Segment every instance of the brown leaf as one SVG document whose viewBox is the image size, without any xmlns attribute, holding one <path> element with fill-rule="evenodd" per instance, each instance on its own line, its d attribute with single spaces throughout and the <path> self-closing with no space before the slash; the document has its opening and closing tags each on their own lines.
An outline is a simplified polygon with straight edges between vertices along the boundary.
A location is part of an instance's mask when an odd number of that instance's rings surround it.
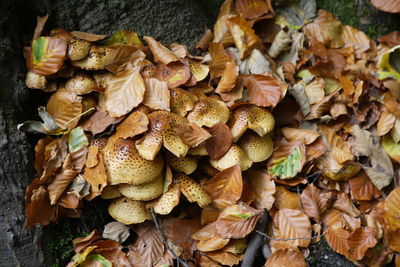
<svg viewBox="0 0 400 267">
<path fill-rule="evenodd" d="M 145 83 L 146 91 L 145 89 L 143 104 L 155 110 L 165 110 L 169 111 L 170 109 L 170 93 L 168 89 L 168 85 L 165 81 L 161 81 L 155 78 L 148 78 L 150 79 L 145 79 Z"/>
<path fill-rule="evenodd" d="M 210 69 L 210 73 L 211 79 L 217 78 L 222 76 L 223 73 L 227 64 L 227 63 L 231 61 L 231 58 L 227 55 L 223 46 L 219 43 L 218 43 L 213 42 L 209 44 L 208 52 L 209 51 L 211 58 Z"/>
<path fill-rule="evenodd" d="M 188 146 L 192 147 L 196 147 L 208 139 L 212 137 L 212 135 L 207 131 L 201 127 L 194 123 L 180 123 L 176 125 L 174 129 L 175 129 L 176 133 L 183 142 L 184 143 Z"/>
<path fill-rule="evenodd" d="M 267 172 L 259 170 L 249 170 L 249 178 L 254 194 L 255 194 L 254 205 L 257 209 L 263 209 L 270 210 L 275 200 L 274 194 L 276 192 L 274 180 L 272 178 Z"/>
<path fill-rule="evenodd" d="M 153 38 L 151 37 L 145 36 L 143 39 L 147 42 L 156 62 L 166 64 L 177 61 L 179 60 L 172 51 L 171 51 Z"/>
<path fill-rule="evenodd" d="M 180 62 L 172 62 L 166 65 L 160 64 L 159 66 L 158 64 L 156 76 L 159 80 L 168 82 L 168 88 L 174 88 L 184 84 L 190 79 L 191 75 L 190 67 L 187 65 Z"/>
<path fill-rule="evenodd" d="M 333 208 L 335 208 L 344 212 L 353 217 L 357 217 L 357 216 L 361 215 L 360 211 L 357 209 L 346 193 L 341 193 L 339 194 L 338 194 L 337 198 L 334 204 L 333 203 Z"/>
<path fill-rule="evenodd" d="M 98 162 L 95 166 L 91 167 L 86 167 L 84 171 L 83 175 L 85 179 L 91 186 L 91 191 L 92 193 L 91 198 L 92 198 L 100 194 L 105 186 L 107 185 L 108 176 L 104 165 L 103 155 L 98 151 L 97 152 L 97 158 Z"/>
<path fill-rule="evenodd" d="M 241 202 L 241 203 L 230 206 L 224 209 L 217 219 L 216 223 L 217 235 L 226 238 L 243 238 L 252 232 L 257 222 L 261 215 L 262 210 L 258 210 L 251 207 L 246 204 Z"/>
<path fill-rule="evenodd" d="M 72 194 L 67 193 L 69 192 L 64 192 L 60 198 L 59 199 L 57 204 L 62 207 L 63 207 L 67 209 L 77 209 L 80 203 L 80 200 L 76 195 Z"/>
<path fill-rule="evenodd" d="M 400 219 L 399 221 L 400 215 L 400 187 L 396 187 L 396 188 L 392 190 L 386 199 L 384 203 L 384 208 L 385 212 L 384 214 L 385 220 L 389 227 L 393 229 L 400 228 Z"/>
<path fill-rule="evenodd" d="M 325 85 L 325 81 L 324 79 L 320 77 L 316 77 L 314 80 L 305 86 L 305 91 L 307 95 L 310 106 L 311 105 L 318 103 L 323 100 L 323 99 L 325 95 L 324 89 Z"/>
<path fill-rule="evenodd" d="M 345 46 L 352 46 L 355 52 L 355 55 L 359 58 L 361 58 L 362 54 L 363 53 L 371 49 L 371 42 L 372 40 L 363 32 L 355 28 L 348 25 L 343 25 L 342 28 L 342 33 L 341 35 L 345 44 Z"/>
<path fill-rule="evenodd" d="M 145 85 L 141 75 L 140 74 L 140 66 L 136 66 L 121 72 L 117 75 L 112 77 L 105 91 L 106 103 L 107 110 L 112 117 L 119 117 L 128 113 L 135 107 L 139 105 L 143 100 L 145 89 Z"/>
<path fill-rule="evenodd" d="M 72 31 L 71 34 L 74 37 L 90 42 L 94 42 L 102 40 L 108 36 L 106 35 L 102 35 L 90 33 L 77 31 Z"/>
<path fill-rule="evenodd" d="M 139 253 L 145 261 L 146 266 L 154 266 L 160 259 L 164 253 L 164 245 L 162 237 L 154 227 L 149 224 L 140 224 L 136 230 L 135 230 L 140 238 L 134 243 L 137 248 Z"/>
<path fill-rule="evenodd" d="M 102 132 L 111 125 L 119 122 L 124 118 L 122 117 L 113 117 L 106 111 L 98 110 L 84 123 L 83 128 L 88 131 L 91 131 L 93 135 L 95 135 Z"/>
<path fill-rule="evenodd" d="M 143 133 L 148 130 L 148 126 L 149 122 L 147 115 L 139 111 L 134 111 L 136 112 L 133 112 L 120 123 L 116 128 L 116 135 L 117 137 L 126 139 L 140 134 Z"/>
<path fill-rule="evenodd" d="M 54 140 L 52 137 L 47 136 L 47 137 L 39 139 L 35 146 L 35 156 L 34 167 L 37 173 L 37 174 L 41 174 L 43 170 L 43 166 L 45 162 L 45 158 L 44 151 L 45 153 L 45 148 L 48 144 Z"/>
<path fill-rule="evenodd" d="M 301 193 L 301 201 L 304 211 L 309 217 L 313 218 L 316 222 L 320 222 L 321 214 L 327 209 L 329 200 L 331 199 L 333 195 L 332 192 L 326 192 L 322 191 L 316 187 L 312 183 Z"/>
<path fill-rule="evenodd" d="M 212 31 L 209 29 L 208 28 L 202 37 L 197 43 L 195 47 L 197 50 L 206 51 L 207 51 L 210 41 L 211 43 L 214 37 Z"/>
<path fill-rule="evenodd" d="M 378 190 L 365 173 L 366 172 L 361 172 L 355 177 L 350 179 L 349 181 L 351 197 L 352 200 L 360 201 L 367 200 L 372 200 L 376 199 L 380 197 L 382 193 L 380 190 Z"/>
<path fill-rule="evenodd" d="M 239 200 L 242 194 L 243 186 L 242 174 L 241 172 L 240 165 L 235 165 L 216 174 L 216 175 L 206 182 L 205 189 L 210 196 L 211 196 L 213 200 L 220 199 L 233 202 L 233 203 Z"/>
<path fill-rule="evenodd" d="M 300 198 L 298 193 L 296 192 L 292 192 L 288 190 L 283 186 L 276 186 L 276 191 L 274 196 L 275 198 L 274 206 L 279 209 L 287 209 L 300 210 Z"/>
<path fill-rule="evenodd" d="M 357 260 L 361 260 L 365 255 L 366 251 L 370 248 L 374 247 L 377 243 L 377 239 L 375 237 L 375 230 L 369 227 L 364 227 L 366 228 L 359 228 L 354 231 L 347 240 L 349 248 L 348 256 L 350 259 Z"/>
<path fill-rule="evenodd" d="M 400 2 L 397 0 L 371 0 L 371 4 L 378 9 L 382 11 L 393 13 L 399 13 L 400 11 Z"/>
<path fill-rule="evenodd" d="M 314 142 L 320 135 L 317 131 L 306 129 L 292 128 L 286 127 L 281 129 L 282 132 L 286 139 L 290 141 L 300 141 L 304 142 L 305 145 L 308 145 Z"/>
<path fill-rule="evenodd" d="M 41 17 L 37 16 L 36 18 L 37 22 L 34 32 L 33 37 L 32 39 L 34 40 L 38 38 L 39 38 L 43 31 L 45 25 L 47 21 L 49 15 L 48 14 L 45 16 Z"/>
<path fill-rule="evenodd" d="M 260 75 L 256 74 L 250 76 L 245 79 L 245 87 L 247 87 L 249 100 L 250 102 L 263 107 L 275 107 L 279 102 L 281 98 L 282 93 L 280 85 L 272 76 L 266 75 Z"/>
<path fill-rule="evenodd" d="M 273 12 L 271 1 L 257 0 L 239 0 L 235 2 L 235 7 L 238 13 L 243 15 L 245 18 L 249 20 L 256 19 L 270 12 L 274 13 Z"/>
<path fill-rule="evenodd" d="M 277 215 L 279 219 L 279 238 L 283 238 L 288 239 L 303 237 L 310 238 L 311 236 L 311 224 L 308 217 L 302 212 L 298 210 L 284 209 L 280 209 Z M 295 239 L 297 240 L 287 241 L 290 244 L 294 246 L 307 247 L 310 243 L 310 239 Z"/>
<path fill-rule="evenodd" d="M 329 227 L 326 231 L 325 233 L 325 237 L 327 242 L 334 251 L 343 255 L 347 255 L 349 248 L 348 242 L 347 241 L 350 236 L 349 232 L 342 228 Z"/>
<path fill-rule="evenodd" d="M 231 266 L 238 265 L 239 263 L 243 258 L 244 254 L 235 254 L 227 252 L 226 252 L 223 250 L 219 250 L 217 251 L 207 252 L 204 254 L 208 255 L 206 256 L 218 262 L 223 265 Z M 208 262 L 207 264 L 203 266 L 210 266 Z"/>
<path fill-rule="evenodd" d="M 276 148 L 275 149 L 269 161 L 268 166 L 268 173 L 281 179 L 286 179 L 294 177 L 301 171 L 306 160 L 305 147 L 303 142 L 296 141 L 292 142 L 283 143 Z"/>
<path fill-rule="evenodd" d="M 222 157 L 230 148 L 232 144 L 232 137 L 231 132 L 227 125 L 221 122 L 219 122 L 215 124 L 209 130 L 212 136 L 212 137 L 205 141 L 205 147 L 211 159 L 216 160 Z"/>
<path fill-rule="evenodd" d="M 278 266 L 283 267 L 306 267 L 307 265 L 303 255 L 301 253 L 298 249 L 280 248 L 282 249 L 275 250 L 272 254 L 267 260 L 264 266 L 269 267 L 274 267 Z"/>
<path fill-rule="evenodd" d="M 395 46 L 400 44 L 400 32 L 398 31 L 393 31 L 378 38 L 378 39 L 380 43 L 384 43 L 390 46 L 391 47 Z"/>
<path fill-rule="evenodd" d="M 52 182 L 49 184 L 48 189 L 49 196 L 51 205 L 55 205 L 62 194 L 68 186 L 72 180 L 78 173 L 77 171 L 72 169 L 73 168 L 71 160 L 71 155 L 68 155 L 65 160 L 61 169 L 61 170 L 56 173 L 54 178 Z"/>
<path fill-rule="evenodd" d="M 230 239 L 227 239 L 215 236 L 209 239 L 200 241 L 197 244 L 197 249 L 201 251 L 207 252 L 208 251 L 214 251 L 220 249 L 221 249 L 227 245 Z"/>
<path fill-rule="evenodd" d="M 377 124 L 377 130 L 378 136 L 382 136 L 388 133 L 393 127 L 396 120 L 396 116 L 393 114 L 387 111 L 384 111 L 381 115 Z"/>
<path fill-rule="evenodd" d="M 111 72 L 115 75 L 117 75 L 119 71 L 120 66 L 127 62 L 131 57 L 131 56 L 136 50 L 137 49 L 133 46 L 125 45 L 117 45 L 119 46 L 115 46 L 108 48 L 108 51 L 106 55 L 105 66 L 105 68 Z"/>
<path fill-rule="evenodd" d="M 79 118 L 77 118 L 82 112 L 82 107 L 81 100 L 82 102 L 82 97 L 76 95 L 76 94 L 69 92 L 64 89 L 58 89 L 50 98 L 47 103 L 46 109 L 49 114 L 53 117 L 57 124 L 61 128 L 66 128 L 71 129 L 75 127 L 78 123 Z"/>
<path fill-rule="evenodd" d="M 225 93 L 231 91 L 235 86 L 237 77 L 239 73 L 239 67 L 236 62 L 228 62 L 222 75 L 220 82 L 219 82 L 217 87 L 214 92 L 221 93 Z"/>
</svg>

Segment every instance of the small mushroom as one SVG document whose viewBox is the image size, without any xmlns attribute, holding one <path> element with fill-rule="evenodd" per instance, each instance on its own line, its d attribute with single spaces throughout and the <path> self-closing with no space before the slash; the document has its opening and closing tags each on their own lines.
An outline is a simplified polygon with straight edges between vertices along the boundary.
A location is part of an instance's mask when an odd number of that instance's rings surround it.
<svg viewBox="0 0 400 267">
<path fill-rule="evenodd" d="M 122 223 L 127 225 L 132 224 L 137 224 L 143 222 L 147 219 L 151 219 L 151 214 L 146 208 L 145 203 L 140 201 L 135 200 L 124 197 L 112 200 L 108 208 L 109 214 L 116 220 Z"/>
<path fill-rule="evenodd" d="M 234 144 L 233 144 L 226 154 L 219 159 L 218 160 L 214 160 L 210 159 L 210 163 L 212 166 L 220 171 L 224 170 L 235 165 L 240 164 L 240 165 L 242 171 L 246 170 L 251 167 L 252 163 L 252 162 L 244 151 L 238 145 Z"/>
<path fill-rule="evenodd" d="M 161 214 L 162 215 L 166 215 L 170 213 L 173 209 L 175 207 L 179 204 L 180 200 L 180 195 L 181 191 L 180 190 L 179 183 L 175 180 L 169 187 L 168 191 L 164 193 L 161 197 L 154 202 L 150 203 L 154 209 L 155 213 Z"/>
<path fill-rule="evenodd" d="M 106 88 L 111 78 L 113 77 L 112 73 L 111 73 L 107 71 L 101 71 L 103 72 L 95 73 L 94 72 L 93 77 L 96 83 L 99 88 Z"/>
<path fill-rule="evenodd" d="M 108 185 L 102 190 L 101 195 L 101 197 L 104 199 L 112 199 L 117 198 L 121 196 L 121 194 L 119 190 L 118 186 L 114 185 Z"/>
<path fill-rule="evenodd" d="M 79 60 L 73 61 L 72 60 L 72 65 L 76 67 L 78 67 L 85 70 L 100 70 L 104 69 L 105 65 L 107 48 L 94 45 L 91 45 L 90 50 L 88 54 L 85 58 Z"/>
<path fill-rule="evenodd" d="M 237 144 L 243 149 L 250 159 L 251 161 L 256 162 L 260 162 L 265 160 L 270 157 L 273 151 L 273 143 L 269 135 L 260 136 L 256 133 L 252 131 L 247 131 L 239 140 Z"/>
<path fill-rule="evenodd" d="M 90 50 L 91 44 L 90 42 L 77 38 L 74 37 L 69 40 L 67 50 L 67 55 L 71 61 L 79 60 L 85 58 L 88 54 Z"/>
<path fill-rule="evenodd" d="M 181 157 L 177 157 L 173 154 L 168 151 L 165 151 L 164 155 L 166 160 L 168 164 L 174 171 L 178 172 L 182 172 L 186 174 L 190 174 L 192 173 L 196 170 L 197 166 L 197 159 L 193 157 L 187 156 Z"/>
<path fill-rule="evenodd" d="M 174 129 L 177 124 L 182 123 L 188 123 L 187 119 L 174 113 L 165 111 L 154 111 L 148 115 L 149 123 L 149 131 L 144 134 L 144 137 L 136 142 L 136 146 L 139 152 L 142 157 L 148 160 L 153 160 L 161 148 L 162 145 L 168 150 L 176 156 L 181 157 L 185 156 L 189 148 L 183 141 L 179 138 Z"/>
<path fill-rule="evenodd" d="M 119 190 L 121 194 L 131 199 L 138 200 L 146 201 L 151 200 L 160 196 L 163 192 L 163 175 L 160 175 L 157 177 L 152 181 L 151 182 L 139 185 L 124 184 L 120 184 L 119 186 Z"/>
<path fill-rule="evenodd" d="M 202 187 L 201 185 L 196 182 L 188 176 L 182 173 L 180 173 L 176 175 L 175 179 L 178 181 L 181 192 L 185 195 L 189 202 L 197 202 L 200 207 L 203 208 L 213 201 L 212 200 L 212 199 Z"/>
<path fill-rule="evenodd" d="M 204 156 L 208 155 L 208 152 L 207 152 L 204 144 L 205 143 L 201 144 L 195 147 L 189 149 L 188 152 L 189 155 L 198 156 Z"/>
<path fill-rule="evenodd" d="M 25 80 L 25 83 L 28 88 L 35 89 L 45 89 L 47 84 L 46 77 L 43 75 L 37 74 L 33 72 L 27 72 Z"/>
<path fill-rule="evenodd" d="M 154 180 L 158 176 L 161 174 L 164 164 L 162 157 L 158 155 L 151 161 L 145 159 L 141 157 L 137 149 L 133 140 L 129 139 L 123 139 L 111 136 L 107 144 L 102 150 L 105 164 L 108 174 L 109 183 L 112 184 L 126 183 L 136 185 L 147 183 Z"/>
<path fill-rule="evenodd" d="M 187 112 L 192 110 L 194 106 L 198 99 L 198 97 L 194 93 L 184 90 L 180 88 L 172 88 L 174 89 L 170 89 L 170 105 L 171 111 L 179 115 L 184 116 L 188 113 Z"/>
<path fill-rule="evenodd" d="M 77 74 L 77 75 L 69 79 L 68 80 L 65 86 L 66 89 L 70 92 L 74 93 L 78 95 L 82 95 L 90 93 L 97 87 L 95 80 L 91 77 L 85 74 Z"/>
<path fill-rule="evenodd" d="M 195 123 L 201 127 L 204 125 L 208 127 L 212 127 L 215 124 L 219 122 L 226 123 L 229 118 L 229 110 L 225 103 L 215 98 L 209 97 L 202 97 L 195 105 L 192 111 L 188 112 L 187 118 L 189 121 Z"/>
<path fill-rule="evenodd" d="M 274 128 L 275 122 L 273 117 L 271 113 L 265 109 L 254 105 L 244 105 L 237 108 L 233 111 L 227 124 L 231 130 L 233 141 L 237 142 L 240 137 L 245 133 L 248 128 L 256 132 L 258 135 L 263 136 L 270 132 Z"/>
<path fill-rule="evenodd" d="M 83 117 L 84 116 L 88 116 L 94 113 L 95 110 L 94 109 L 95 108 L 97 104 L 95 99 L 92 97 L 86 96 L 82 98 L 82 113 L 84 113 Z M 87 111 L 91 109 L 92 109 L 89 113 Z"/>
</svg>

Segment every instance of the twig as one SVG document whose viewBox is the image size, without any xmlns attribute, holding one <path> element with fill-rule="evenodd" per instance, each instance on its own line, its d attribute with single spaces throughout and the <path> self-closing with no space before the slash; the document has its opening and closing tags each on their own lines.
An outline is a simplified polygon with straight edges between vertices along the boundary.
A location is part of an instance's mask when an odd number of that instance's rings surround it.
<svg viewBox="0 0 400 267">
<path fill-rule="evenodd" d="M 252 267 L 254 263 L 254 261 L 256 254 L 263 243 L 263 239 L 262 236 L 258 235 L 257 232 L 262 231 L 264 231 L 267 225 L 268 219 L 268 212 L 265 210 L 262 215 L 255 228 L 255 230 L 250 236 L 249 242 L 247 247 L 245 253 L 243 260 L 241 264 L 242 267 Z"/>
<path fill-rule="evenodd" d="M 298 199 L 300 208 L 303 213 L 304 211 L 303 206 L 301 201 L 301 197 L 299 189 L 299 186 L 295 187 L 297 188 Z"/>
<path fill-rule="evenodd" d="M 173 256 L 178 262 L 178 267 L 180 263 L 181 264 L 185 267 L 189 267 L 189 265 L 183 260 L 178 256 L 176 254 L 172 248 L 169 245 L 163 233 L 156 217 L 156 215 L 153 208 L 151 208 L 151 213 L 153 221 L 155 225 L 157 231 L 160 235 L 162 238 L 163 242 L 165 246 L 170 252 Z"/>
<path fill-rule="evenodd" d="M 256 232 L 260 235 L 265 237 L 270 240 L 277 241 L 290 241 L 303 239 L 305 240 L 309 240 L 323 237 L 324 235 L 324 234 L 308 237 L 289 238 L 288 239 L 284 238 L 273 238 L 262 232 L 256 230 Z"/>
</svg>

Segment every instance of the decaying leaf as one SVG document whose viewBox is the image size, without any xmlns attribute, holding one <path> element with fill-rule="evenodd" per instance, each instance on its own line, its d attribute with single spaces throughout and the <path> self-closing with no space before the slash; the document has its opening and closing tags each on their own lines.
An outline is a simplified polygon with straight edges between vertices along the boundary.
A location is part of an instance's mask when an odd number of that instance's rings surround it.
<svg viewBox="0 0 400 267">
<path fill-rule="evenodd" d="M 252 75 L 245 79 L 245 86 L 247 87 L 249 100 L 250 102 L 260 106 L 267 107 L 272 107 L 272 108 L 276 106 L 280 100 L 282 95 L 281 85 L 271 76 L 267 75 L 260 75 Z"/>
<path fill-rule="evenodd" d="M 113 240 L 120 243 L 124 242 L 129 236 L 130 235 L 129 231 L 129 227 L 119 222 L 115 221 L 111 222 L 106 225 L 105 225 L 102 236 L 107 239 Z"/>
</svg>

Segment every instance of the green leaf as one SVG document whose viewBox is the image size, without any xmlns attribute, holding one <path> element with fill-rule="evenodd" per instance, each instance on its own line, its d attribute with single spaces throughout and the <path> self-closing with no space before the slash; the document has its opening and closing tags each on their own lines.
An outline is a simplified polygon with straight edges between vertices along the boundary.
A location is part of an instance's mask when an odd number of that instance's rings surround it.
<svg viewBox="0 0 400 267">
<path fill-rule="evenodd" d="M 143 45 L 140 39 L 139 38 L 137 33 L 129 30 L 122 30 L 115 32 L 112 36 L 107 42 L 107 45 L 113 45 L 117 44 L 137 46 L 141 46 Z"/>
<path fill-rule="evenodd" d="M 282 179 L 293 177 L 300 171 L 301 171 L 302 165 L 301 167 L 302 155 L 300 150 L 297 146 L 290 155 L 286 158 L 281 158 L 277 159 L 272 162 L 272 167 L 269 168 L 269 172 L 273 175 L 278 176 Z"/>
<path fill-rule="evenodd" d="M 77 151 L 83 147 L 88 145 L 89 143 L 87 138 L 84 133 L 83 128 L 79 127 L 77 127 L 70 131 L 68 143 L 69 149 L 70 152 L 74 152 Z"/>
<path fill-rule="evenodd" d="M 386 134 L 388 135 L 383 136 L 381 144 L 384 149 L 390 157 L 391 158 L 395 161 L 399 163 L 400 163 L 400 143 L 397 143 L 395 142 L 390 134 Z"/>
<path fill-rule="evenodd" d="M 400 53 L 398 50 L 400 47 L 400 45 L 398 45 L 389 50 L 387 53 L 382 56 L 381 61 L 379 66 L 380 70 L 378 71 L 379 77 L 377 77 L 381 80 L 383 80 L 389 78 L 393 78 L 400 82 L 400 72 L 399 74 L 400 68 L 399 66 L 400 62 Z"/>
<path fill-rule="evenodd" d="M 102 255 L 98 254 L 92 254 L 94 255 L 90 255 L 88 258 L 100 263 L 102 265 L 100 266 L 108 267 L 112 267 L 111 263 L 105 258 Z"/>
<path fill-rule="evenodd" d="M 44 37 L 39 37 L 38 39 L 34 40 L 32 45 L 33 55 L 33 60 L 34 64 L 36 64 L 40 62 L 46 57 L 46 53 L 48 44 L 48 38 Z"/>
</svg>

